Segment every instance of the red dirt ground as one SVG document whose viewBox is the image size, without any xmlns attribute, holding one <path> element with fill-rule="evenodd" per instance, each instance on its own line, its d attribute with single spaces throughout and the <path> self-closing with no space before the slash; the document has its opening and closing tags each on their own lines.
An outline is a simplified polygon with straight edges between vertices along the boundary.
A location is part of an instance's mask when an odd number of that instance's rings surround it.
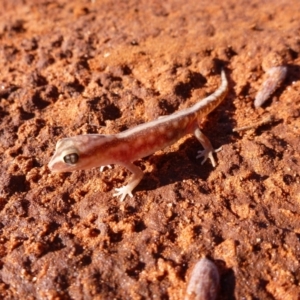
<svg viewBox="0 0 300 300">
<path fill-rule="evenodd" d="M 0 254 L 0 293 L 2 299 L 183 299 L 191 271 L 197 260 L 206 256 L 218 266 L 221 278 L 218 299 L 300 299 L 300 293 L 300 78 L 300 0 L 282 1 L 206 1 L 119 1 L 49 1 L 3 0 L 0 4 L 0 161 Z M 201 147 L 193 136 L 187 136 L 174 145 L 136 162 L 146 175 L 134 192 L 134 197 L 121 202 L 111 194 L 128 180 L 131 172 L 117 165 L 100 173 L 99 169 L 52 175 L 46 166 L 54 151 L 57 140 L 63 137 L 88 133 L 112 134 L 185 108 L 214 91 L 219 86 L 221 65 L 229 78 L 230 91 L 224 102 L 203 122 L 203 130 L 216 148 L 222 145 L 224 149 L 217 154 L 218 165 L 214 169 L 208 161 L 203 165 L 194 157 Z M 263 82 L 265 71 L 275 63 L 275 56 L 288 68 L 287 77 L 270 99 L 259 109 L 254 108 L 254 99 Z M 271 116 L 275 119 L 271 122 L 246 131 L 232 132 L 233 128 L 253 124 Z"/>
</svg>

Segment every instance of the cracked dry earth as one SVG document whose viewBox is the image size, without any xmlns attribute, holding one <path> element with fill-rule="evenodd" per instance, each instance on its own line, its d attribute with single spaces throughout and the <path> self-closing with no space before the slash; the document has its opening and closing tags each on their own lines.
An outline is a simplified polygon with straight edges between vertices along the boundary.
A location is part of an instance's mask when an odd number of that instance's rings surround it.
<svg viewBox="0 0 300 300">
<path fill-rule="evenodd" d="M 207 257 L 217 266 L 220 277 L 218 299 L 300 299 L 300 137 L 300 4 L 298 0 L 285 1 L 192 1 L 172 0 L 163 1 L 49 1 L 3 0 L 0 4 L 0 169 L 0 299 L 184 299 L 191 272 L 199 258 Z M 130 177 L 129 171 L 117 165 L 100 173 L 98 169 L 52 175 L 47 167 L 58 139 L 69 136 L 90 133 L 112 134 L 188 107 L 214 91 L 220 83 L 220 71 L 223 66 L 229 79 L 229 92 L 224 102 L 203 121 L 202 128 L 215 147 L 224 147 L 216 156 L 218 164 L 214 169 L 208 161 L 202 165 L 195 157 L 201 147 L 193 136 L 186 136 L 176 144 L 135 162 L 146 174 L 134 193 L 134 197 L 121 202 L 113 196 L 114 188 L 122 186 Z M 276 65 L 276 57 L 287 69 L 287 76 L 261 108 L 254 108 L 254 100 L 265 79 L 266 66 Z M 270 117 L 271 121 L 243 131 L 233 132 L 233 128 L 251 125 Z"/>
</svg>

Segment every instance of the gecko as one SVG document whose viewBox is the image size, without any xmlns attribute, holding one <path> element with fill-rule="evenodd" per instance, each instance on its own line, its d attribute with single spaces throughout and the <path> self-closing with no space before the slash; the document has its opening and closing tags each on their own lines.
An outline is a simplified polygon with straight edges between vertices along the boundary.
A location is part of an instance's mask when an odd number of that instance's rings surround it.
<svg viewBox="0 0 300 300">
<path fill-rule="evenodd" d="M 223 100 L 227 94 L 228 88 L 228 82 L 224 70 L 221 71 L 221 84 L 217 90 L 212 94 L 190 107 L 166 116 L 162 116 L 155 120 L 135 126 L 120 133 L 108 135 L 98 134 L 85 134 L 62 139 L 57 142 L 55 151 L 48 165 L 51 172 L 70 172 L 76 170 L 82 170 L 114 164 L 120 165 L 128 169 L 133 174 L 128 184 L 116 189 L 116 193 L 112 195 L 120 198 L 121 202 L 128 196 L 133 197 L 132 192 L 142 179 L 143 175 L 142 170 L 132 163 L 136 160 L 145 157 L 174 143 L 187 134 L 194 134 L 196 138 L 202 145 L 204 149 L 197 152 L 196 158 L 204 157 L 202 164 L 209 158 L 214 168 L 217 165 L 212 154 L 222 149 L 214 149 L 209 140 L 201 131 L 199 127 L 202 119 L 218 106 Z"/>
</svg>

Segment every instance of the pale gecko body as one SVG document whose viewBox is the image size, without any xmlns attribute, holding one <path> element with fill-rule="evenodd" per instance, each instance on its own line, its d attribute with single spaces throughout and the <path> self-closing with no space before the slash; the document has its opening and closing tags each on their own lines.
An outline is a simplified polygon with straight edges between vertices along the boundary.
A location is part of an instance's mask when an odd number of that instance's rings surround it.
<svg viewBox="0 0 300 300">
<path fill-rule="evenodd" d="M 204 157 L 203 164 L 209 157 L 214 167 L 216 164 L 212 154 L 220 149 L 214 150 L 208 138 L 201 132 L 199 127 L 201 120 L 220 104 L 227 94 L 228 84 L 223 70 L 221 76 L 222 82 L 219 88 L 212 94 L 189 108 L 182 110 L 171 115 L 161 117 L 156 120 L 148 122 L 122 132 L 112 135 L 90 134 L 76 136 L 62 139 L 57 142 L 55 152 L 49 163 L 49 169 L 53 172 L 67 172 L 104 166 L 112 164 L 117 164 L 126 167 L 134 174 L 128 184 L 120 188 L 117 188 L 114 196 L 120 196 L 122 202 L 128 194 L 132 198 L 132 191 L 139 183 L 143 177 L 143 171 L 133 164 L 134 161 L 149 155 L 174 143 L 187 134 L 193 133 L 198 140 L 203 145 L 204 150 L 198 152 L 197 158 Z"/>
</svg>

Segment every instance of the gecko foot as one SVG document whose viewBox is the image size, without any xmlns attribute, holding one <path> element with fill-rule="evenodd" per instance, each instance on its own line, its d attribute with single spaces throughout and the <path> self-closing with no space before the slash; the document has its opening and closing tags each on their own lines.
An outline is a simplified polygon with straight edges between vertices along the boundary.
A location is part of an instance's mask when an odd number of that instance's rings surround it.
<svg viewBox="0 0 300 300">
<path fill-rule="evenodd" d="M 116 193 L 115 193 L 112 195 L 116 197 L 121 196 L 120 200 L 121 202 L 125 199 L 127 195 L 131 197 L 133 197 L 132 192 L 131 193 L 132 189 L 127 185 L 125 185 L 120 188 L 116 188 Z"/>
<path fill-rule="evenodd" d="M 216 164 L 215 160 L 213 156 L 213 153 L 220 152 L 218 151 L 222 150 L 222 147 L 221 147 L 217 149 L 213 149 L 207 148 L 203 150 L 198 151 L 198 155 L 196 157 L 197 159 L 201 157 L 205 157 L 204 158 L 201 163 L 202 164 L 204 164 L 207 159 L 210 159 L 213 166 L 214 168 L 216 165 Z"/>
</svg>

